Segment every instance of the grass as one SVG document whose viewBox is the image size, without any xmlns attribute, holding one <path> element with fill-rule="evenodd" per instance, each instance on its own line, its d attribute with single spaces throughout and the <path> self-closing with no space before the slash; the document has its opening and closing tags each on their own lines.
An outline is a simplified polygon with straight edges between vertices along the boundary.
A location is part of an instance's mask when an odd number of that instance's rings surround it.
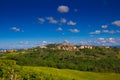
<svg viewBox="0 0 120 80">
<path fill-rule="evenodd" d="M 102 73 L 88 72 L 79 71 L 75 70 L 65 69 L 58 69 L 54 68 L 42 67 L 37 67 L 23 66 L 24 73 L 26 71 L 32 71 L 37 73 L 41 73 L 45 76 L 44 77 L 48 76 L 47 77 L 46 79 L 40 79 L 43 80 L 47 80 L 47 78 L 50 80 L 120 80 L 120 74 L 112 73 Z"/>
</svg>

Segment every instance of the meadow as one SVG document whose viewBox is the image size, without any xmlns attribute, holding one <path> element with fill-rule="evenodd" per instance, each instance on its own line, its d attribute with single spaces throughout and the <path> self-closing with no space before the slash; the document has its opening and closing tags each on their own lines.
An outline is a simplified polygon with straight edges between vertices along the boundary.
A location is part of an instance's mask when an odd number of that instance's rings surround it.
<svg viewBox="0 0 120 80">
<path fill-rule="evenodd" d="M 40 67 L 26 66 L 22 66 L 16 65 L 16 62 L 12 60 L 0 60 L 0 80 L 120 80 L 120 74 L 116 73 L 104 73 L 92 72 L 82 71 L 67 69 L 60 69 L 47 67 L 43 67 L 39 66 Z"/>
<path fill-rule="evenodd" d="M 88 72 L 79 71 L 77 70 L 63 69 L 50 68 L 46 67 L 33 67 L 25 66 L 24 65 L 23 70 L 28 71 L 28 72 L 32 70 L 33 71 L 37 73 L 44 73 L 48 78 L 48 80 L 120 80 L 120 74 L 112 73 L 102 73 Z"/>
</svg>

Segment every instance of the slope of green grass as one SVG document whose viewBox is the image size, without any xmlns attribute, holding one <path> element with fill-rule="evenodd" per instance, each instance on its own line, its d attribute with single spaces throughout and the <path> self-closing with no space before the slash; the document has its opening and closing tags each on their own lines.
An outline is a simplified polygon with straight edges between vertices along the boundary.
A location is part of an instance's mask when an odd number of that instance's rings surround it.
<svg viewBox="0 0 120 80">
<path fill-rule="evenodd" d="M 47 79 L 49 80 L 120 80 L 120 74 L 112 73 L 102 73 L 88 72 L 84 72 L 75 70 L 63 69 L 50 68 L 46 67 L 37 67 L 23 66 L 23 72 L 24 72 L 28 71 L 26 72 L 32 71 L 33 73 L 33 71 L 37 73 L 42 73 L 49 78 Z"/>
<path fill-rule="evenodd" d="M 26 50 L 22 50 L 15 52 L 9 52 L 0 56 L 0 59 L 15 60 L 17 65 L 26 66 L 39 66 L 52 67 L 62 69 L 70 69 L 84 71 L 101 72 L 111 72 L 120 73 L 120 59 L 118 57 L 119 49 L 109 48 L 111 49 L 102 48 L 98 47 L 98 49 L 84 49 L 77 51 L 73 51 L 57 50 L 45 49 L 37 48 L 33 48 Z"/>
<path fill-rule="evenodd" d="M 42 49 L 38 48 L 36 52 L 36 50 L 34 47 L 33 49 L 27 50 L 23 50 L 16 52 L 9 52 L 5 54 L 1 54 L 0 57 L 0 80 L 120 80 L 120 74 L 117 73 L 120 73 L 120 64 L 119 53 L 119 49 L 110 49 L 110 51 L 104 48 L 100 48 L 92 50 L 84 49 L 86 50 L 74 51 L 64 51 L 60 50 Z M 46 67 L 41 67 L 41 66 L 45 66 Z M 52 67 L 54 68 L 49 68 Z M 109 72 L 111 73 L 106 73 Z M 34 50 L 35 49 L 35 52 Z M 102 50 L 104 51 L 101 51 Z M 90 72 L 87 72 L 88 71 Z"/>
<path fill-rule="evenodd" d="M 24 66 L 16 65 L 16 61 L 12 60 L 8 60 L 4 59 L 5 60 L 0 60 L 0 80 L 120 80 L 120 74 L 116 73 L 104 73 L 90 72 L 82 71 L 67 69 L 60 69 L 47 67 L 43 67 L 37 66 L 39 67 L 29 66 Z"/>
</svg>

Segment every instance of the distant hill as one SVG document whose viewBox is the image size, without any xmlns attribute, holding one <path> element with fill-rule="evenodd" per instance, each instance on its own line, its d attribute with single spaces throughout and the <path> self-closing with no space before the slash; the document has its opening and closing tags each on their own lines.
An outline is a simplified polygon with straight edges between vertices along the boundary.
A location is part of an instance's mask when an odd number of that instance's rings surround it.
<svg viewBox="0 0 120 80">
<path fill-rule="evenodd" d="M 113 48 L 99 47 L 95 47 L 95 45 L 93 49 L 86 48 L 75 50 L 65 50 L 51 49 L 51 47 L 49 48 L 41 48 L 38 46 L 39 47 L 25 49 L 21 50 L 13 51 L 15 52 L 11 51 L 10 50 L 7 54 L 6 52 L 3 58 L 1 55 L 2 59 L 5 58 L 9 60 L 14 60 L 16 61 L 18 65 L 25 66 L 44 66 L 57 68 L 62 69 L 70 69 L 84 71 L 101 72 L 111 72 L 120 73 L 120 49 L 118 48 Z"/>
<path fill-rule="evenodd" d="M 118 48 L 108 48 L 100 46 L 101 47 L 94 46 L 94 48 L 92 49 L 86 48 L 75 50 L 61 50 L 48 48 L 42 48 L 38 46 L 39 47 L 24 49 L 22 49 L 14 51 L 7 51 L 3 54 L 0 54 L 0 80 L 42 80 L 114 80 L 120 80 L 120 49 Z"/>
</svg>

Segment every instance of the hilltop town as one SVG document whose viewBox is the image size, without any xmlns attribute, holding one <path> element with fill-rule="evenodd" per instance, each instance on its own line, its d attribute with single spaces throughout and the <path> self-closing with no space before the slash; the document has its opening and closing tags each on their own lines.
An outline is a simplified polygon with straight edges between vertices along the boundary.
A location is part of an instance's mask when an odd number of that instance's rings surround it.
<svg viewBox="0 0 120 80">
<path fill-rule="evenodd" d="M 62 42 L 64 43 L 55 43 L 45 44 L 41 46 L 38 46 L 30 48 L 18 49 L 2 49 L 0 50 L 0 54 L 6 53 L 19 52 L 17 51 L 22 50 L 24 54 L 24 51 L 37 51 L 36 47 L 41 49 L 45 49 L 56 50 L 60 50 L 73 51 L 78 51 L 83 49 L 87 49 L 94 50 L 96 46 L 97 47 L 102 47 L 107 49 L 108 48 L 112 48 L 109 46 L 100 46 L 86 45 L 77 45 L 70 43 L 66 41 Z"/>
<path fill-rule="evenodd" d="M 43 46 L 38 46 L 39 48 L 44 49 L 58 50 L 62 50 L 71 51 L 79 51 L 79 49 L 93 49 L 96 47 L 92 45 L 75 45 L 71 43 L 69 43 L 65 41 L 62 43 L 56 43 L 41 45 Z M 2 49 L 4 50 L 0 50 L 0 53 L 12 52 L 16 52 L 20 49 L 12 49 L 6 50 L 8 49 Z M 25 51 L 29 49 L 33 49 L 33 51 L 35 47 L 31 48 L 26 48 L 22 49 L 25 50 Z M 108 46 L 106 47 L 104 48 L 111 48 Z"/>
<path fill-rule="evenodd" d="M 54 50 L 67 50 L 71 51 L 74 50 L 85 49 L 85 48 L 89 49 L 93 49 L 93 46 L 87 45 L 76 45 L 69 43 L 65 41 L 63 43 L 57 44 L 51 44 L 40 46 L 40 48 L 48 48 Z"/>
</svg>

